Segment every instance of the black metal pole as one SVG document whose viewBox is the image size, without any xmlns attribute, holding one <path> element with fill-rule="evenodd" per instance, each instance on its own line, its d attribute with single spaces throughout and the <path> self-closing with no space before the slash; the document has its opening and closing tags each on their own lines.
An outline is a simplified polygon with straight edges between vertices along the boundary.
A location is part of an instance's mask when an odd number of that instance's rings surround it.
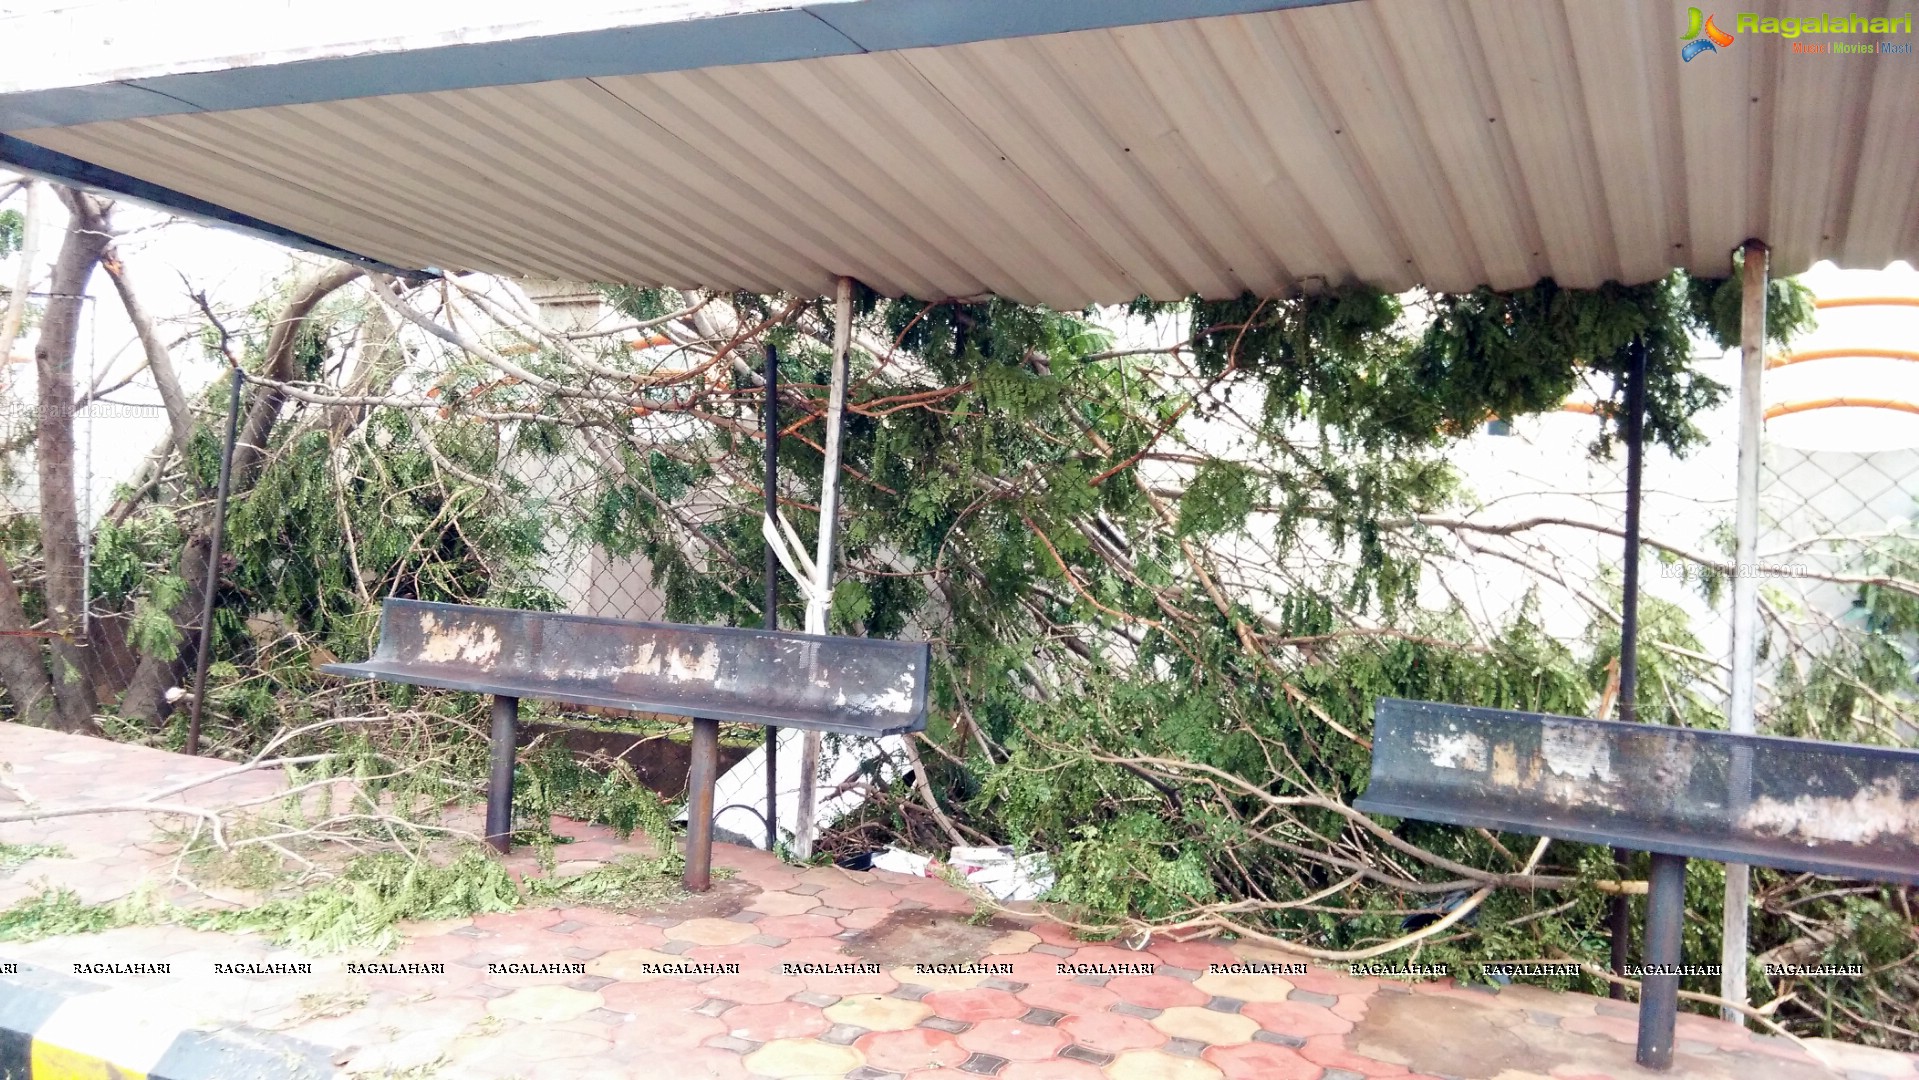
<svg viewBox="0 0 1919 1080">
<path fill-rule="evenodd" d="M 718 766 L 718 720 L 695 718 L 693 722 L 688 783 L 686 858 L 682 884 L 691 892 L 704 892 L 710 888 L 716 786 Z"/>
<path fill-rule="evenodd" d="M 1629 345 L 1624 427 L 1627 461 L 1624 557 L 1619 673 L 1619 714 L 1621 721 L 1637 721 L 1637 659 L 1641 505 L 1646 364 L 1646 348 L 1642 339 L 1637 338 Z M 1631 902 L 1623 891 L 1612 899 L 1609 915 L 1612 974 L 1622 977 L 1630 957 Z M 1629 851 L 1614 848 L 1615 878 L 1623 883 L 1628 877 Z M 1614 982 L 1609 991 L 1611 998 L 1624 999 L 1624 987 Z"/>
<path fill-rule="evenodd" d="M 496 695 L 491 705 L 491 775 L 488 796 L 486 822 L 486 840 L 500 854 L 508 853 L 511 844 L 513 791 L 516 756 L 516 729 L 518 698 Z"/>
<path fill-rule="evenodd" d="M 236 365 L 232 370 L 230 397 L 225 437 L 219 471 L 208 554 L 191 703 L 186 753 L 196 756 L 199 749 L 206 681 L 210 660 L 212 623 L 222 554 L 225 518 L 229 499 L 231 466 L 237 435 L 238 417 L 244 372 Z"/>
<path fill-rule="evenodd" d="M 768 522 L 777 522 L 778 503 L 777 486 L 779 431 L 778 387 L 779 361 L 776 346 L 768 345 L 765 350 L 764 461 L 764 514 Z M 767 850 L 772 852 L 777 842 L 777 751 L 780 728 L 769 725 L 765 731 L 766 812 L 765 817 Z M 765 555 L 764 570 L 764 628 L 770 630 L 778 630 L 778 578 L 780 567 L 776 553 L 769 542 Z"/>
<path fill-rule="evenodd" d="M 1675 1037 L 1683 920 L 1686 859 L 1680 856 L 1656 853 L 1652 855 L 1645 933 L 1645 970 L 1642 974 L 1636 1061 L 1647 1069 L 1664 1070 L 1671 1068 Z"/>
</svg>

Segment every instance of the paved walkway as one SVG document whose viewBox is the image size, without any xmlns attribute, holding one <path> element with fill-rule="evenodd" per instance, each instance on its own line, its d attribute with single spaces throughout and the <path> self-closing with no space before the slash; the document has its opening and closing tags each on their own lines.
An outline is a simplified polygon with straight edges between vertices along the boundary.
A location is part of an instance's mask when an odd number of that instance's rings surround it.
<svg viewBox="0 0 1919 1080">
<path fill-rule="evenodd" d="M 736 872 L 709 892 L 652 913 L 621 914 L 593 908 L 543 908 L 408 926 L 405 943 L 378 962 L 444 966 L 438 974 L 352 974 L 345 964 L 374 957 L 310 958 L 276 950 L 258 938 L 150 927 L 0 946 L 0 959 L 71 974 L 75 962 L 169 961 L 168 975 L 84 976 L 108 987 L 119 1016 L 275 1031 L 328 1048 L 344 1074 L 559 1080 L 602 1077 L 1085 1080 L 1353 1080 L 1357 1077 L 1453 1077 L 1470 1080 L 1649 1076 L 1631 1064 L 1635 1009 L 1619 1003 L 1516 986 L 1495 994 L 1442 982 L 1405 986 L 1316 967 L 1293 975 L 1216 973 L 1214 965 L 1293 962 L 1287 956 L 1211 943 L 1155 943 L 1142 952 L 1076 941 L 1056 924 L 974 919 L 970 900 L 942 883 L 898 875 L 788 866 L 757 850 L 720 846 L 714 861 Z M 0 724 L 0 755 L 16 788 L 0 790 L 0 813 L 18 809 L 21 788 L 45 806 L 129 796 L 225 765 L 83 738 Z M 143 876 L 165 877 L 175 853 L 143 815 L 123 814 L 0 825 L 0 842 L 64 844 L 70 857 L 34 859 L 0 880 L 0 905 L 15 903 L 41 881 L 64 883 L 94 902 L 125 895 Z M 1675 1076 L 1752 1080 L 1820 1078 L 1919 1080 L 1911 1057 L 1812 1039 L 1805 1048 L 1698 1015 L 1681 1014 Z M 601 829 L 566 823 L 565 870 L 577 870 L 630 849 Z M 194 791 L 198 802 L 269 792 L 279 780 L 255 774 Z M 311 975 L 217 975 L 215 963 L 311 961 Z M 578 965 L 556 974 L 504 973 L 510 964 Z M 531 854 L 516 853 L 509 865 L 530 872 Z"/>
</svg>

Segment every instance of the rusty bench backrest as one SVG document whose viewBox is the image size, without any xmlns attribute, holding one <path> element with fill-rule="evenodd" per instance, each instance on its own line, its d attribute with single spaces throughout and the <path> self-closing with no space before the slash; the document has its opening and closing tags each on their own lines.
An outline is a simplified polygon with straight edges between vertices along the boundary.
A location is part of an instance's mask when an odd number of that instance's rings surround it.
<svg viewBox="0 0 1919 1080">
<path fill-rule="evenodd" d="M 1371 785 L 1355 807 L 1366 812 L 1684 856 L 1919 885 L 1919 751 L 1587 719 L 1383 698 L 1376 705 Z"/>
<path fill-rule="evenodd" d="M 733 628 L 658 624 L 540 612 L 392 599 L 384 601 L 380 640 L 374 656 L 364 663 L 324 665 L 321 670 L 339 675 L 588 706 L 864 735 L 899 733 L 924 729 L 930 653 L 927 644 Z"/>
</svg>

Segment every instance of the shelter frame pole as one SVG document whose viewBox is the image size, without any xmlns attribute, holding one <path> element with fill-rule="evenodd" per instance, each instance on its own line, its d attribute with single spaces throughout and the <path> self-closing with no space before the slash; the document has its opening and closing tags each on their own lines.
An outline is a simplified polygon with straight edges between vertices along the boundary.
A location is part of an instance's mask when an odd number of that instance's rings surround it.
<svg viewBox="0 0 1919 1080">
<path fill-rule="evenodd" d="M 693 718 L 688 783 L 687 830 L 683 885 L 689 892 L 705 892 L 710 888 L 718 761 L 718 739 L 719 721 L 705 718 Z"/>
<path fill-rule="evenodd" d="M 842 275 L 837 282 L 832 362 L 826 420 L 820 518 L 814 580 L 809 598 L 805 633 L 826 635 L 832 590 L 837 538 L 843 424 L 847 390 L 852 317 L 853 279 Z M 819 731 L 807 730 L 804 735 L 795 829 L 795 853 L 803 860 L 812 857 L 817 809 L 818 769 L 823 740 Z"/>
<path fill-rule="evenodd" d="M 1732 733 L 1750 734 L 1756 731 L 1757 580 L 1753 575 L 1759 532 L 1758 501 L 1764 413 L 1762 391 L 1769 283 L 1769 249 L 1754 238 L 1743 245 L 1741 308 L 1741 363 L 1735 523 L 1736 550 L 1732 594 L 1731 674 L 1727 726 Z M 1725 868 L 1720 997 L 1731 1004 L 1721 1009 L 1723 1019 L 1744 1025 L 1747 1017 L 1730 1006 L 1747 1003 L 1750 871 L 1747 865 L 1728 863 Z M 1750 796 L 1752 762 L 1749 748 L 1742 746 L 1735 752 L 1730 780 L 1729 811 L 1740 814 Z"/>
<path fill-rule="evenodd" d="M 776 346 L 769 344 L 765 350 L 764 457 L 764 512 L 767 522 L 776 524 L 778 520 L 778 456 L 780 435 L 778 399 L 779 358 Z M 777 816 L 777 757 L 780 728 L 770 725 L 765 729 L 765 801 L 766 849 L 770 852 L 775 849 L 778 839 Z M 769 541 L 764 558 L 764 629 L 778 630 L 778 578 L 780 567 L 776 551 Z"/>
<path fill-rule="evenodd" d="M 1684 892 L 1686 857 L 1655 852 L 1651 858 L 1645 938 L 1645 971 L 1642 976 L 1635 1062 L 1642 1066 L 1657 1071 L 1670 1070 L 1674 1048 L 1685 896 Z"/>
<path fill-rule="evenodd" d="M 230 494 L 231 468 L 237 436 L 240 402 L 245 376 L 243 370 L 236 365 L 232 370 L 226 429 L 219 469 L 211 529 L 195 666 L 186 749 L 187 755 L 199 755 L 205 693 L 210 661 L 212 624 L 220 575 L 225 523 Z"/>
<path fill-rule="evenodd" d="M 1646 349 L 1643 339 L 1635 338 L 1628 348 L 1624 429 L 1627 457 L 1624 558 L 1619 666 L 1619 714 L 1621 721 L 1637 722 L 1637 663 L 1641 488 L 1643 469 L 1643 437 Z M 1623 977 L 1630 958 L 1631 936 L 1631 901 L 1623 892 L 1612 899 L 1608 916 L 1612 974 Z M 1614 848 L 1613 853 L 1617 879 L 1628 879 L 1629 850 Z M 1624 987 L 1615 981 L 1608 990 L 1611 998 L 1624 999 Z"/>
<path fill-rule="evenodd" d="M 518 698 L 495 694 L 491 704 L 490 780 L 488 791 L 486 818 L 486 842 L 502 855 L 510 851 L 513 793 L 516 758 Z"/>
</svg>

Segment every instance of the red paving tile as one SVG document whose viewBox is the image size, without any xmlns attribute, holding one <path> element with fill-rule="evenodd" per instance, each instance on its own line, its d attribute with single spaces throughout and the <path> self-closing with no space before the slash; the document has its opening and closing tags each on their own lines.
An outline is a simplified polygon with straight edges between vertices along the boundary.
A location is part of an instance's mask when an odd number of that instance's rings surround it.
<svg viewBox="0 0 1919 1080">
<path fill-rule="evenodd" d="M 773 1004 L 755 1005 L 741 1005 L 727 1011 L 720 1018 L 731 1036 L 756 1042 L 768 1042 L 776 1039 L 810 1037 L 826 1031 L 831 1025 L 819 1007 L 795 1002 L 782 1001 Z"/>
<path fill-rule="evenodd" d="M 1051 1058 L 1070 1043 L 1069 1037 L 1056 1027 L 1039 1026 L 1014 1020 L 997 1019 L 981 1022 L 959 1036 L 960 1044 L 970 1050 L 1018 1061 L 1036 1061 Z"/>
<path fill-rule="evenodd" d="M 1286 1001 L 1282 1002 L 1250 1002 L 1241 1007 L 1240 1012 L 1270 1031 L 1301 1037 L 1330 1034 L 1344 1034 L 1352 1029 L 1352 1023 L 1334 1014 L 1327 1008 L 1306 1002 Z"/>
<path fill-rule="evenodd" d="M 1031 1008 L 1010 993 L 997 989 L 977 988 L 962 990 L 933 992 L 922 999 L 937 1015 L 960 1022 L 975 1023 L 990 1019 L 1010 1019 L 1024 1015 Z"/>
<path fill-rule="evenodd" d="M 897 988 L 900 983 L 890 974 L 883 970 L 879 973 L 825 974 L 809 974 L 803 977 L 809 989 L 817 993 L 839 997 L 845 997 L 863 994 L 886 994 Z"/>
<path fill-rule="evenodd" d="M 741 1004 L 770 1004 L 783 1001 L 807 988 L 806 980 L 799 977 L 765 973 L 744 968 L 740 974 L 723 974 L 706 982 L 701 986 L 707 996 Z"/>
<path fill-rule="evenodd" d="M 1322 1074 L 1322 1067 L 1308 1060 L 1292 1049 L 1265 1043 L 1254 1042 L 1230 1047 L 1209 1047 L 1203 1054 L 1204 1059 L 1217 1067 L 1231 1080 L 1317 1080 Z"/>
<path fill-rule="evenodd" d="M 1316 1035 L 1306 1039 L 1305 1044 L 1296 1051 L 1304 1059 L 1328 1068 L 1341 1068 L 1369 1077 L 1405 1077 L 1410 1072 L 1404 1066 L 1376 1061 L 1358 1054 L 1349 1049 L 1341 1035 Z"/>
<path fill-rule="evenodd" d="M 663 978 L 645 982 L 617 982 L 601 987 L 599 991 L 607 1009 L 618 1012 L 653 1012 L 666 1013 L 694 1008 L 710 997 L 699 984 L 673 978 Z"/>
<path fill-rule="evenodd" d="M 1210 1000 L 1210 995 L 1186 981 L 1168 975 L 1115 976 L 1105 986 L 1123 1000 L 1133 1004 L 1149 1008 L 1163 1009 L 1177 1006 L 1202 1005 Z"/>
<path fill-rule="evenodd" d="M 849 911 L 873 904 L 876 894 L 873 890 L 842 882 L 827 887 L 814 896 L 817 905 Z"/>
<path fill-rule="evenodd" d="M 760 919 L 753 924 L 756 931 L 761 934 L 791 939 L 804 938 L 833 938 L 845 928 L 831 918 L 817 915 L 803 914 L 788 916 L 772 916 Z"/>
<path fill-rule="evenodd" d="M 1637 1021 L 1611 1016 L 1590 1016 L 1561 1019 L 1559 1028 L 1579 1034 L 1602 1035 L 1630 1045 L 1637 1045 Z"/>
<path fill-rule="evenodd" d="M 712 1038 L 726 1033 L 727 1027 L 720 1019 L 684 1010 L 642 1010 L 633 1013 L 633 1018 L 614 1029 L 613 1044 L 641 1049 L 650 1048 L 656 1054 L 668 1049 L 698 1046 Z"/>
<path fill-rule="evenodd" d="M 766 898 L 763 917 L 751 924 L 717 914 L 683 915 L 666 928 L 643 921 L 646 912 L 538 908 L 424 925 L 389 958 L 445 963 L 445 976 L 354 976 L 345 1013 L 293 1020 L 287 1033 L 338 1049 L 375 1046 L 390 1038 L 385 1028 L 444 1034 L 450 1056 L 445 1074 L 474 1079 L 571 1080 L 637 1077 L 643 1080 L 750 1080 L 742 1055 L 702 1042 L 726 1038 L 785 1047 L 761 1062 L 850 1061 L 856 1050 L 815 1041 L 832 1023 L 823 1009 L 839 997 L 885 995 L 899 986 L 891 967 L 923 958 L 897 955 L 876 975 L 782 975 L 779 964 L 852 960 L 841 929 L 869 929 L 908 907 L 971 914 L 973 900 L 935 880 L 784 866 L 765 853 L 720 845 L 715 865 L 734 868 L 739 900 L 753 910 L 755 890 L 800 890 Z M 1215 1029 L 1236 1033 L 1249 1021 L 1307 1041 L 1297 1050 L 1261 1042 L 1206 1047 L 1201 1061 L 1157 1054 L 1168 1038 L 1155 1023 L 1111 1010 L 1118 1003 L 1183 1010 L 1161 1022 L 1192 1031 L 1210 994 L 1173 975 L 1117 976 L 1096 987 L 1057 970 L 1058 964 L 1152 964 L 1202 973 L 1210 964 L 1282 957 L 1220 941 L 1154 941 L 1143 951 L 1079 940 L 1057 923 L 1018 920 L 984 959 L 1013 965 L 1018 991 L 985 987 L 935 990 L 919 1006 L 892 1000 L 899 1022 L 913 1024 L 923 1010 L 971 1027 L 957 1034 L 926 1027 L 863 1035 L 855 1046 L 871 1068 L 926 1080 L 979 1080 L 957 1067 L 973 1052 L 1012 1060 L 996 1074 L 1004 1080 L 1095 1080 L 1103 1070 L 1056 1054 L 1072 1041 L 1105 1053 L 1133 1054 L 1132 1067 L 1175 1068 L 1237 1080 L 1315 1080 L 1325 1068 L 1400 1080 L 1424 1080 L 1399 1066 L 1373 1061 L 1345 1045 L 1353 1020 L 1377 1005 L 1380 983 L 1321 966 L 1285 979 L 1300 990 L 1338 996 L 1331 1009 L 1307 1001 L 1249 1002 Z M 70 736 L 0 725 L 0 755 L 43 801 L 136 794 L 170 776 L 191 777 L 228 766 Z M 178 853 L 143 817 L 118 816 L 0 825 L 0 840 L 69 843 L 74 858 L 37 861 L 31 871 L 82 884 L 102 900 L 123 895 L 142 874 L 163 875 Z M 575 976 L 489 976 L 471 963 L 491 958 L 560 961 L 630 950 L 662 951 L 677 934 L 680 941 L 755 936 L 786 942 L 698 945 L 679 954 L 688 963 L 739 963 L 741 973 L 590 982 L 535 998 L 485 997 L 506 988 L 572 984 Z M 1497 997 L 1447 984 L 1413 987 L 1511 1016 L 1527 1010 L 1560 1016 L 1569 1040 L 1601 1035 L 1629 1045 L 1637 1036 L 1631 1018 L 1597 1013 L 1595 999 L 1519 986 Z M 168 928 L 114 930 L 160 959 L 265 957 L 271 950 L 257 939 Z M 1738 1026 L 1688 1014 L 1680 1016 L 1681 1038 L 1804 1063 L 1804 1053 L 1787 1042 L 1751 1039 Z M 562 862 L 648 849 L 642 837 L 623 844 L 604 829 L 562 820 L 555 829 L 579 841 L 561 850 Z M 102 940 L 65 939 L 0 949 L 34 963 L 82 958 Z M 201 800 L 272 794 L 280 779 L 257 773 L 208 786 Z M 1021 1021 L 1034 1007 L 1063 1013 L 1053 1026 Z M 539 873 L 530 848 L 508 862 L 515 873 Z M 0 904 L 21 895 L 17 881 L 0 880 Z M 1555 1077 L 1583 1070 L 1567 1060 L 1545 1063 Z M 1806 1076 L 1834 1080 L 1837 1074 L 1806 1063 Z M 1919 1076 L 1902 1058 L 1890 1075 Z M 605 970 L 637 974 L 637 967 L 615 963 Z M 477 828 L 477 813 L 456 820 Z M 235 1024 L 269 1014 L 235 1015 Z M 63 763 L 46 754 L 83 756 Z"/>
<path fill-rule="evenodd" d="M 1106 1075 L 1098 1067 L 1082 1062 L 1060 1059 L 1042 1062 L 1015 1062 L 1008 1065 L 998 1074 L 999 1080 L 1100 1080 Z"/>
<path fill-rule="evenodd" d="M 1363 1020 L 1373 995 L 1349 994 L 1340 996 L 1336 1004 L 1328 1008 L 1334 1015 L 1352 1022 L 1356 1024 Z"/>
<path fill-rule="evenodd" d="M 952 1033 L 924 1028 L 913 1028 L 902 1031 L 868 1033 L 858 1039 L 853 1046 L 865 1057 L 867 1065 L 877 1070 L 904 1073 L 935 1068 L 958 1066 L 970 1057 L 971 1051 L 963 1047 Z"/>
<path fill-rule="evenodd" d="M 1090 1012 L 1067 1016 L 1056 1025 L 1074 1041 L 1098 1051 L 1117 1054 L 1126 1050 L 1155 1048 L 1165 1043 L 1168 1037 L 1144 1019 L 1111 1012 Z"/>
<path fill-rule="evenodd" d="M 1150 943 L 1145 951 L 1163 963 L 1201 972 L 1206 971 L 1209 964 L 1230 964 L 1239 962 L 1240 958 L 1229 949 L 1215 942 L 1207 941 L 1176 942 L 1154 940 Z"/>
<path fill-rule="evenodd" d="M 1032 984 L 1017 993 L 1020 1000 L 1031 1006 L 1050 1009 L 1066 1013 L 1100 1013 L 1121 1000 L 1111 990 L 1070 981 L 1054 981 Z"/>
</svg>

